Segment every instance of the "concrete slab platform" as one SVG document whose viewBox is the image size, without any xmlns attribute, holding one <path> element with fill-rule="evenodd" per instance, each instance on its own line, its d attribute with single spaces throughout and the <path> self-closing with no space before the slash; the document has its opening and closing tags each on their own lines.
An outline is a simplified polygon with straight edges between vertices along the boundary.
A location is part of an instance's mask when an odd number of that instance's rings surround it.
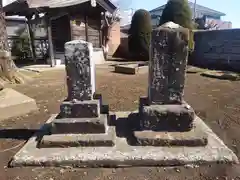
<svg viewBox="0 0 240 180">
<path fill-rule="evenodd" d="M 82 147 L 60 148 L 37 148 L 37 138 L 42 134 L 37 134 L 32 137 L 19 152 L 15 155 L 10 163 L 10 165 L 14 167 L 19 166 L 62 166 L 85 167 L 112 167 L 135 166 L 159 166 L 163 165 L 167 166 L 174 165 L 199 164 L 218 163 L 227 163 L 234 164 L 239 163 L 237 156 L 225 145 L 201 119 L 197 117 L 196 121 L 196 125 L 202 127 L 208 135 L 208 144 L 203 147 L 187 147 L 183 146 L 179 147 L 164 147 L 142 146 L 130 146 L 127 142 L 125 138 L 116 137 L 116 145 L 112 147 Z M 117 120 L 127 118 L 132 112 L 117 112 L 116 114 Z M 43 133 L 44 129 L 48 128 L 49 124 L 52 120 L 51 118 L 44 126 L 39 133 Z"/>
<path fill-rule="evenodd" d="M 130 74 L 134 75 L 138 73 L 144 73 L 148 72 L 148 66 L 143 64 L 139 64 L 135 63 L 136 64 L 130 64 L 116 65 L 115 68 L 115 72 L 117 73 Z"/>
<path fill-rule="evenodd" d="M 43 65 L 28 65 L 20 67 L 22 69 L 24 69 L 30 71 L 41 73 L 46 71 L 59 70 L 63 70 L 65 69 L 65 65 L 64 64 L 52 67 L 50 65 L 46 64 L 41 64 Z"/>
<path fill-rule="evenodd" d="M 214 78 L 215 78 L 219 79 L 224 80 L 239 81 L 240 79 L 240 74 L 238 73 L 231 72 L 227 71 L 208 71 L 210 70 L 203 72 L 200 74 L 205 77 Z"/>
<path fill-rule="evenodd" d="M 10 88 L 6 88 L 0 91 L 0 120 L 2 120 L 18 116 L 26 114 L 30 112 L 38 110 L 38 108 L 35 100 Z"/>
</svg>

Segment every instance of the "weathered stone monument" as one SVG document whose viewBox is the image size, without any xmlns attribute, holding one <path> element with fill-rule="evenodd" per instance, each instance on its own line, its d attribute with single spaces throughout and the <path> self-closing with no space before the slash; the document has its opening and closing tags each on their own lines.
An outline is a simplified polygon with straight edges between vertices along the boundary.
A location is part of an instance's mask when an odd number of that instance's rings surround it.
<svg viewBox="0 0 240 180">
<path fill-rule="evenodd" d="M 98 167 L 146 166 L 198 164 L 219 162 L 224 163 L 238 163 L 237 156 L 229 149 L 224 144 L 201 119 L 197 117 L 192 107 L 183 100 L 183 94 L 188 53 L 188 30 L 170 22 L 163 25 L 152 32 L 151 54 L 149 69 L 149 79 L 148 96 L 140 98 L 139 110 L 132 112 L 108 112 L 108 105 L 103 105 L 101 95 L 95 94 L 95 76 L 94 63 L 91 55 L 92 51 L 92 44 L 82 41 L 74 41 L 66 43 L 65 48 L 66 65 L 68 92 L 68 97 L 61 105 L 59 114 L 50 118 L 37 134 L 32 137 L 26 144 L 13 158 L 11 162 L 11 166 L 26 166 L 30 165 L 49 166 Z"/>
<path fill-rule="evenodd" d="M 151 54 L 151 58 L 149 68 L 149 76 L 148 99 L 149 106 L 143 106 L 142 110 L 143 114 L 142 124 L 143 128 L 150 128 L 154 126 L 156 130 L 164 130 L 186 131 L 191 129 L 193 121 L 195 117 L 193 109 L 183 101 L 183 94 L 185 79 L 185 72 L 187 64 L 188 58 L 188 29 L 180 28 L 168 28 L 166 23 L 165 25 L 153 31 L 152 35 Z"/>
<path fill-rule="evenodd" d="M 207 137 L 205 133 L 198 133 L 192 128 L 199 128 L 197 127 L 193 127 L 193 122 L 196 117 L 195 113 L 192 107 L 183 100 L 185 78 L 185 74 L 188 58 L 188 50 L 189 30 L 181 27 L 178 25 L 169 22 L 160 27 L 152 31 L 152 37 L 149 67 L 149 74 L 148 97 L 142 97 L 140 100 L 140 106 L 139 110 L 140 116 L 140 127 L 139 131 L 135 131 L 134 133 L 138 141 L 142 145 L 162 145 L 166 144 L 169 145 L 178 144 L 191 146 L 192 145 L 207 145 Z M 162 132 L 170 134 L 169 138 L 158 138 L 163 136 Z M 176 132 L 186 132 L 185 135 L 179 138 L 180 133 L 176 134 Z"/>
<path fill-rule="evenodd" d="M 76 40 L 65 44 L 65 57 L 67 81 L 68 97 L 60 106 L 60 114 L 51 122 L 51 134 L 43 136 L 43 137 L 39 144 L 39 147 L 62 147 L 63 145 L 67 147 L 88 146 L 113 146 L 115 143 L 115 132 L 113 127 L 109 128 L 108 123 L 108 106 L 102 104 L 102 96 L 95 93 L 95 65 L 92 57 L 93 49 L 92 44 L 84 41 L 80 41 Z"/>
</svg>

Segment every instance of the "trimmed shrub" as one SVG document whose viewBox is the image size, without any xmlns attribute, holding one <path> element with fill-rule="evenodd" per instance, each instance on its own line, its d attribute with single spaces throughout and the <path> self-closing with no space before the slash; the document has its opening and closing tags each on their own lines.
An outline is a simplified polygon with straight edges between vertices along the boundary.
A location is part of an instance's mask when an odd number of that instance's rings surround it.
<svg viewBox="0 0 240 180">
<path fill-rule="evenodd" d="M 182 26 L 183 27 L 191 29 L 193 28 L 192 18 L 192 14 L 188 4 L 188 1 L 186 0 L 169 0 L 164 9 L 160 20 L 160 25 L 161 25 L 167 22 L 171 21 Z"/>
<path fill-rule="evenodd" d="M 143 9 L 138 9 L 134 14 L 132 18 L 131 26 L 129 30 L 128 45 L 129 43 L 129 50 L 134 56 L 143 60 L 148 60 L 149 56 L 149 50 L 152 27 L 151 22 L 151 17 L 148 11 L 147 11 Z"/>
<path fill-rule="evenodd" d="M 189 52 L 192 53 L 194 49 L 194 32 L 192 31 L 194 28 L 195 23 L 192 20 L 192 15 L 191 10 L 188 4 L 188 1 L 186 0 L 169 0 L 164 9 L 160 20 L 160 25 L 161 25 L 167 22 L 171 21 L 184 27 L 189 29 L 189 45 L 188 43 L 189 48 Z"/>
</svg>

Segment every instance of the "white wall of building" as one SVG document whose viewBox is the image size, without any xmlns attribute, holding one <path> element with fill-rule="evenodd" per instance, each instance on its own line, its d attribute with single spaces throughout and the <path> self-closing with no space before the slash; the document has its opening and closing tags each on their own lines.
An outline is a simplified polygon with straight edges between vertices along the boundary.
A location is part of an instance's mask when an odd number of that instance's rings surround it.
<svg viewBox="0 0 240 180">
<path fill-rule="evenodd" d="M 121 20 L 120 25 L 123 26 L 124 26 L 131 23 L 131 21 L 132 17 L 135 12 L 135 10 L 133 9 L 125 9 L 127 10 L 122 10 L 121 13 Z"/>
</svg>

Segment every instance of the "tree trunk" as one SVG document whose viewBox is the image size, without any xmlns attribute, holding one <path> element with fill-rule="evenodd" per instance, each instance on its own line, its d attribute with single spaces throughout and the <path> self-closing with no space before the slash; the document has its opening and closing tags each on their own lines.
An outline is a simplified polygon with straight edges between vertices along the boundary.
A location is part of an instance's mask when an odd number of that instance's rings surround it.
<svg viewBox="0 0 240 180">
<path fill-rule="evenodd" d="M 6 28 L 5 13 L 3 11 L 2 0 L 0 0 L 0 50 L 3 50 L 8 51 L 9 49 L 7 41 L 7 33 Z"/>
<path fill-rule="evenodd" d="M 105 59 L 107 59 L 109 47 L 110 36 L 111 26 L 107 26 L 105 25 L 102 30 L 103 34 L 103 50 Z"/>
<path fill-rule="evenodd" d="M 3 11 L 2 0 L 0 0 L 0 78 L 3 78 L 1 79 L 6 80 L 15 83 L 21 83 L 22 81 L 20 77 L 17 77 L 17 69 L 15 64 L 11 57 L 10 49 L 9 49 L 7 32 L 6 27 L 5 14 Z"/>
<path fill-rule="evenodd" d="M 119 19 L 118 14 L 117 15 L 118 10 L 114 10 L 116 11 L 111 14 L 111 15 L 107 12 L 100 13 L 102 14 L 101 26 L 103 35 L 103 49 L 105 57 L 106 60 L 109 52 L 109 44 L 111 40 L 111 35 L 112 29 L 114 25 Z"/>
</svg>

